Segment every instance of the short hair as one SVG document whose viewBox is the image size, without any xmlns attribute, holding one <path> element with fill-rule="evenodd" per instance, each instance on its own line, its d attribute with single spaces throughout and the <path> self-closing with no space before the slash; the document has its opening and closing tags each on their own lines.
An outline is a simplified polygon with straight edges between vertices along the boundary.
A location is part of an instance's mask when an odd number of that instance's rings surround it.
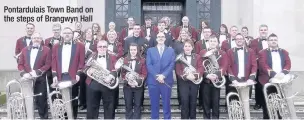
<svg viewBox="0 0 304 120">
<path fill-rule="evenodd" d="M 35 27 L 36 26 L 32 23 L 27 23 L 26 26 L 31 25 Z"/>
<path fill-rule="evenodd" d="M 73 30 L 69 27 L 64 27 L 63 31 L 64 30 L 67 29 L 73 32 Z"/>
<path fill-rule="evenodd" d="M 159 24 L 163 23 L 166 24 L 165 20 L 159 20 L 158 23 Z"/>
<path fill-rule="evenodd" d="M 244 37 L 241 33 L 237 33 L 236 36 L 240 35 L 241 36 L 244 38 Z"/>
<path fill-rule="evenodd" d="M 236 28 L 238 28 L 238 27 L 234 25 L 229 28 L 231 29 L 235 27 Z"/>
<path fill-rule="evenodd" d="M 145 16 L 145 20 L 152 20 L 152 18 L 148 16 Z"/>
<path fill-rule="evenodd" d="M 212 34 L 209 38 L 210 39 L 217 39 L 216 35 Z"/>
<path fill-rule="evenodd" d="M 186 43 L 190 44 L 194 49 L 194 44 L 192 40 L 190 39 L 188 39 L 184 41 L 184 46 Z"/>
<path fill-rule="evenodd" d="M 207 26 L 208 27 L 203 28 L 203 30 L 208 29 L 212 30 L 211 29 L 211 28 Z"/>
<path fill-rule="evenodd" d="M 78 22 L 75 22 L 75 24 L 79 23 L 82 24 L 80 21 L 76 21 Z"/>
<path fill-rule="evenodd" d="M 259 27 L 259 29 L 263 27 L 266 27 L 268 30 L 268 26 L 265 24 L 261 24 Z"/>
<path fill-rule="evenodd" d="M 107 45 L 108 43 L 106 40 L 102 39 L 103 40 L 98 40 L 97 43 L 98 44 L 102 42 L 106 43 Z"/>
<path fill-rule="evenodd" d="M 268 36 L 268 40 L 270 37 L 278 37 L 276 34 L 272 33 Z"/>
<path fill-rule="evenodd" d="M 54 23 L 56 24 L 53 24 L 52 28 L 56 27 L 60 27 L 61 30 L 61 25 L 58 23 Z"/>
<path fill-rule="evenodd" d="M 243 28 L 242 26 L 242 29 L 246 29 L 248 32 L 248 27 L 244 26 Z"/>
</svg>

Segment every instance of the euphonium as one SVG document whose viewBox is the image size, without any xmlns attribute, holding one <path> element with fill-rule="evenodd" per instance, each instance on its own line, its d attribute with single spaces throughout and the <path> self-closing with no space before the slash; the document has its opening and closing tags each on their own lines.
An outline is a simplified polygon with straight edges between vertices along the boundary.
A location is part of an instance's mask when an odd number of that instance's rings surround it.
<svg viewBox="0 0 304 120">
<path fill-rule="evenodd" d="M 33 95 L 33 83 L 35 80 L 35 78 L 34 77 L 30 78 L 26 78 L 28 79 L 22 78 L 19 80 L 14 79 L 14 80 L 9 81 L 6 86 L 6 93 L 7 105 L 7 109 L 8 119 L 34 119 L 34 102 L 33 97 L 42 95 L 42 93 L 36 94 L 38 95 Z M 11 92 L 11 89 L 13 85 L 17 85 L 17 87 L 13 88 L 14 90 L 19 89 L 20 89 L 20 92 Z"/>
<path fill-rule="evenodd" d="M 50 111 L 51 113 L 52 119 L 66 119 L 64 118 L 68 117 L 68 119 L 73 119 L 73 110 L 71 102 L 78 99 L 78 97 L 71 99 L 71 94 L 70 90 L 73 85 L 74 84 L 70 81 L 66 81 L 59 83 L 56 85 L 51 85 L 55 90 L 51 92 L 50 91 L 48 80 L 48 78 L 46 76 L 47 93 Z M 68 115 L 66 116 L 65 117 L 65 112 Z M 65 82 L 67 83 L 64 83 Z"/>
<path fill-rule="evenodd" d="M 292 91 L 291 85 L 292 81 L 296 79 L 299 76 L 290 74 L 284 75 L 283 73 L 279 73 L 274 77 L 269 80 L 270 82 L 265 84 L 263 90 L 264 95 L 266 104 L 267 106 L 268 114 L 270 119 L 279 119 L 280 115 L 282 118 L 283 119 L 297 119 L 296 113 L 293 101 L 293 98 L 298 92 L 294 94 Z M 268 90 L 272 88 L 273 88 L 277 91 L 273 93 L 269 93 Z"/>
<path fill-rule="evenodd" d="M 236 85 L 235 84 L 231 84 L 230 86 L 235 87 L 237 91 L 237 93 L 233 92 L 228 93 L 226 98 L 228 113 L 229 119 L 250 119 L 250 113 L 249 96 L 250 86 L 255 84 L 255 81 L 254 83 L 250 83 L 244 82 L 246 83 L 240 83 Z"/>
<path fill-rule="evenodd" d="M 213 53 L 217 51 L 208 51 L 208 53 L 207 51 L 203 57 L 207 58 L 209 59 L 205 59 L 202 64 L 205 69 L 207 73 L 212 74 L 214 74 L 221 69 L 219 69 L 218 59 L 220 59 L 221 55 L 217 58 L 216 57 Z M 211 80 L 214 86 L 214 87 L 219 88 L 221 88 L 224 84 L 225 86 L 226 80 L 224 76 L 218 76 L 218 79 L 217 79 L 213 81 Z"/>
<path fill-rule="evenodd" d="M 123 57 L 118 60 L 117 61 L 115 65 L 115 69 L 117 70 L 121 68 L 125 69 L 127 71 L 126 76 L 125 75 L 127 81 L 133 83 L 137 83 L 137 86 L 135 87 L 142 87 L 144 78 L 140 77 L 140 75 L 129 67 L 125 65 L 124 65 L 123 61 L 124 63 L 124 59 Z"/>
<path fill-rule="evenodd" d="M 180 54 L 176 57 L 175 61 L 180 61 L 187 65 L 187 67 L 185 67 L 183 71 L 185 75 L 191 74 L 200 76 L 198 78 L 194 80 L 189 80 L 191 81 L 195 84 L 200 84 L 202 82 L 203 78 L 201 77 L 196 69 L 197 68 L 194 68 L 191 64 L 190 65 L 184 57 L 182 52 L 181 54 Z M 198 62 L 197 64 L 199 64 Z"/>
<path fill-rule="evenodd" d="M 92 55 L 91 59 L 90 57 L 86 64 L 90 66 L 84 70 L 84 73 L 88 75 L 88 77 L 92 78 L 93 79 L 99 83 L 109 88 L 110 89 L 115 89 L 119 84 L 119 80 L 116 79 L 111 73 L 111 71 L 107 70 L 108 69 L 102 67 L 95 59 L 92 58 L 94 58 Z M 108 83 L 104 81 L 107 79 L 111 79 L 112 80 Z"/>
</svg>

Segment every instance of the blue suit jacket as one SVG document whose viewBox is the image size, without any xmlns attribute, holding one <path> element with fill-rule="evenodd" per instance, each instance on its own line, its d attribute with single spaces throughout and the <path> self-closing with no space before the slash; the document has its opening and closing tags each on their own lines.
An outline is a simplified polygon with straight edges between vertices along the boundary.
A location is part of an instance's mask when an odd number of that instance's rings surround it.
<svg viewBox="0 0 304 120">
<path fill-rule="evenodd" d="M 156 76 L 157 74 L 161 74 L 165 76 L 165 81 L 168 85 L 172 86 L 173 84 L 173 71 L 175 64 L 175 55 L 174 50 L 170 47 L 165 47 L 162 57 L 161 57 L 157 48 L 158 47 L 152 47 L 147 50 L 146 62 L 148 73 L 147 80 L 147 84 L 150 85 L 154 85 L 161 84 L 155 79 L 157 78 Z"/>
</svg>

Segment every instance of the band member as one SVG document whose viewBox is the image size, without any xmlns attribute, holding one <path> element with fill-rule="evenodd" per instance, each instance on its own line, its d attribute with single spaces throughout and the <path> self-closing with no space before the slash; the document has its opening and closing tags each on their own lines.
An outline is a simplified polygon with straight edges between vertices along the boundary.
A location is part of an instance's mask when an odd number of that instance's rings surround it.
<svg viewBox="0 0 304 120">
<path fill-rule="evenodd" d="M 158 28 L 157 32 L 152 34 L 151 36 L 151 40 L 149 40 L 149 47 L 155 47 L 157 44 L 156 37 L 157 39 L 157 34 L 160 33 L 164 33 L 166 37 L 165 44 L 167 47 L 172 46 L 173 38 L 170 32 L 166 32 L 166 28 L 165 30 L 166 25 L 165 21 L 162 20 L 158 22 L 158 24 L 157 28 Z"/>
<path fill-rule="evenodd" d="M 192 53 L 192 51 L 194 47 L 193 41 L 189 39 L 190 40 L 185 41 L 184 44 L 183 48 L 184 52 L 182 57 L 187 60 L 188 64 L 193 66 L 193 67 L 197 69 L 195 73 L 191 73 L 189 74 L 184 71 L 187 66 L 187 63 L 184 63 L 180 61 L 176 62 L 176 66 L 175 70 L 177 75 L 177 81 L 179 81 L 179 86 L 178 88 L 180 93 L 181 105 L 181 119 L 196 119 L 196 104 L 198 91 L 199 85 L 193 83 L 192 81 L 199 79 L 203 76 L 203 72 L 202 61 L 201 57 L 198 54 Z"/>
<path fill-rule="evenodd" d="M 193 41 L 194 43 L 197 39 L 197 33 L 195 29 L 195 28 L 190 25 L 189 24 L 189 18 L 186 16 L 185 15 L 182 19 L 182 26 L 180 26 L 175 29 L 175 33 L 173 34 L 177 35 L 174 37 L 177 38 L 180 33 L 181 28 L 182 29 L 186 29 L 190 32 L 191 36 L 191 39 L 195 41 Z"/>
<path fill-rule="evenodd" d="M 151 119 L 158 119 L 159 117 L 159 110 L 160 102 L 159 104 L 160 97 L 161 95 L 162 100 L 162 104 L 164 116 L 164 119 L 170 119 L 171 117 L 171 109 L 170 104 L 171 92 L 171 88 L 173 84 L 173 71 L 175 64 L 175 54 L 173 49 L 169 47 L 166 47 L 164 43 L 165 41 L 165 34 L 161 33 L 158 33 L 157 38 L 158 45 L 155 47 L 149 48 L 147 51 L 146 62 L 148 73 L 147 81 L 149 93 L 151 104 Z"/>
<path fill-rule="evenodd" d="M 140 34 L 141 29 L 140 25 L 137 24 L 133 26 L 133 34 L 135 34 L 131 37 L 129 37 L 125 40 L 124 41 L 124 55 L 126 55 L 128 53 L 130 44 L 132 43 L 136 43 L 138 45 L 140 52 L 144 54 L 146 50 L 146 49 L 148 46 L 148 41 L 140 35 L 141 33 Z"/>
<path fill-rule="evenodd" d="M 235 36 L 236 41 L 235 39 L 236 46 L 228 51 L 227 52 L 228 59 L 229 63 L 228 70 L 229 78 L 230 82 L 226 81 L 226 83 L 231 84 L 232 81 L 233 84 L 239 84 L 239 82 L 247 82 L 251 83 L 255 81 L 257 68 L 256 56 L 253 50 L 245 46 L 245 40 L 243 36 L 239 33 Z M 226 89 L 228 93 L 232 91 L 236 91 L 235 88 L 228 86 L 229 87 L 228 89 L 226 85 Z"/>
<path fill-rule="evenodd" d="M 80 39 L 83 39 L 84 37 L 84 32 L 82 30 L 82 23 L 80 22 L 76 22 L 75 24 L 75 28 L 74 32 L 77 31 L 80 35 Z"/>
<path fill-rule="evenodd" d="M 203 30 L 204 38 L 203 40 L 200 40 L 196 42 L 195 47 L 195 53 L 199 54 L 201 50 L 206 49 L 210 48 L 209 47 L 209 40 L 212 33 L 212 32 L 211 28 L 207 27 L 206 26 Z"/>
<path fill-rule="evenodd" d="M 83 44 L 72 40 L 73 36 L 73 32 L 71 28 L 67 27 L 63 29 L 63 36 L 64 40 L 60 43 L 53 46 L 52 53 L 52 66 L 53 84 L 58 84 L 58 82 L 63 81 L 68 81 L 72 80 L 73 83 L 77 83 L 79 81 L 80 77 L 81 70 L 82 70 L 84 66 L 85 54 L 85 48 Z M 78 105 L 78 101 L 73 100 L 75 101 L 72 101 L 73 111 L 74 118 L 77 118 Z M 74 84 L 72 87 L 72 98 L 74 98 L 78 96 L 78 88 L 79 90 L 78 84 Z"/>
<path fill-rule="evenodd" d="M 250 48 L 254 50 L 258 58 L 258 56 L 259 52 L 264 49 L 268 48 L 267 38 L 268 34 L 268 26 L 264 24 L 263 24 L 259 26 L 259 37 L 253 40 L 251 40 L 251 43 L 249 45 Z M 256 110 L 261 108 L 262 99 L 261 98 L 265 96 L 262 96 L 263 94 L 262 88 L 258 88 L 261 86 L 259 82 L 258 77 L 256 79 L 257 83 L 256 85 L 255 83 L 255 97 L 256 103 L 254 107 L 255 110 L 256 108 Z M 257 75 L 258 76 L 259 76 L 259 70 L 258 68 Z"/>
<path fill-rule="evenodd" d="M 260 78 L 258 79 L 260 84 L 258 86 L 259 89 L 263 89 L 263 86 L 267 83 L 268 83 L 270 79 L 276 76 L 284 75 L 289 74 L 291 66 L 291 61 L 289 57 L 289 54 L 285 49 L 279 48 L 278 43 L 278 39 L 277 35 L 273 34 L 270 34 L 268 38 L 268 46 L 270 46 L 266 49 L 261 50 L 259 53 L 259 63 L 260 69 L 259 71 L 260 73 L 258 77 Z M 265 99 L 262 91 L 263 98 L 262 96 L 261 100 L 262 99 L 261 103 L 263 111 L 263 118 L 265 119 L 269 119 L 269 117 L 265 100 Z M 274 90 L 270 89 L 269 88 L 268 92 L 275 92 Z"/>
<path fill-rule="evenodd" d="M 102 84 L 98 83 L 96 80 L 92 80 L 92 78 L 88 77 L 86 81 L 87 85 L 88 85 L 87 90 L 87 119 L 98 119 L 100 103 L 101 98 L 102 99 L 104 112 L 104 119 L 113 119 L 115 118 L 114 99 L 114 90 L 112 90 Z M 116 78 L 117 75 L 114 67 L 117 59 L 116 56 L 111 54 L 107 52 L 108 45 L 107 41 L 103 40 L 99 40 L 97 44 L 97 53 L 95 52 L 88 58 L 90 59 L 94 59 L 100 64 L 102 68 L 109 70 L 111 73 L 107 76 L 111 76 L 112 77 L 108 77 L 103 81 L 106 83 L 110 83 L 112 80 L 112 78 Z M 91 66 L 87 62 L 85 69 Z M 88 74 L 92 74 L 90 73 L 88 73 Z"/>
<path fill-rule="evenodd" d="M 124 69 L 122 71 L 122 77 L 125 82 L 123 90 L 126 106 L 126 119 L 141 119 L 141 105 L 142 96 L 144 91 L 143 86 L 144 88 L 143 83 L 147 75 L 145 60 L 144 58 L 140 57 L 140 56 L 137 44 L 133 43 L 131 43 L 129 48 L 129 52 L 128 56 L 124 58 L 123 64 L 130 67 L 133 71 L 137 73 L 139 76 L 133 75 L 132 71 L 128 71 Z"/>
<path fill-rule="evenodd" d="M 236 47 L 235 38 L 238 31 L 238 28 L 236 26 L 232 26 L 230 29 L 230 38 L 227 39 L 222 42 L 221 49 L 226 52 L 230 49 Z"/>
<path fill-rule="evenodd" d="M 198 37 L 197 41 L 205 39 L 204 38 L 204 36 L 203 31 L 205 27 L 209 27 L 209 25 L 207 21 L 202 20 L 201 23 L 200 30 L 198 30 L 198 32 L 196 33 L 198 33 L 197 37 Z"/>
<path fill-rule="evenodd" d="M 122 32 L 121 30 L 119 40 L 123 45 L 127 42 L 124 41 L 128 38 L 132 38 L 133 36 L 134 31 L 137 31 L 135 30 L 134 30 L 134 26 L 136 26 L 135 21 L 133 17 L 129 17 L 127 21 L 128 27 L 122 29 Z M 140 36 L 142 37 L 144 36 L 142 32 L 140 32 Z"/>
<path fill-rule="evenodd" d="M 145 20 L 145 25 L 143 25 L 141 29 L 143 34 L 145 38 L 149 41 L 151 38 L 152 33 L 155 33 L 157 31 L 157 27 L 153 25 L 152 24 L 152 19 L 150 17 L 146 17 Z"/>
<path fill-rule="evenodd" d="M 114 32 L 118 35 L 116 35 L 117 37 L 115 38 L 118 38 L 119 34 L 117 31 L 115 31 L 116 24 L 114 22 L 110 22 L 109 25 L 109 31 L 107 32 Z M 109 33 L 105 33 L 102 37 L 102 40 L 108 40 L 107 35 Z M 117 41 L 119 42 L 119 38 Z"/>
<path fill-rule="evenodd" d="M 215 71 L 217 72 L 213 74 L 212 73 L 208 73 L 207 70 L 205 70 L 204 77 L 202 84 L 202 91 L 204 92 L 202 95 L 203 106 L 204 114 L 204 118 L 209 119 L 219 119 L 219 109 L 220 103 L 219 105 L 220 95 L 220 88 L 216 88 L 213 84 L 213 81 L 214 83 L 216 79 L 222 79 L 222 77 L 226 72 L 228 65 L 228 60 L 227 56 L 225 52 L 219 49 L 219 45 L 218 40 L 216 37 L 217 36 L 211 36 L 209 40 L 209 47 L 210 48 L 201 50 L 200 55 L 205 56 L 206 52 L 210 52 L 215 55 L 216 58 L 220 58 L 215 61 L 218 63 L 219 67 L 219 71 Z M 204 60 L 210 59 L 208 57 L 204 57 L 203 61 Z M 212 110 L 212 115 L 211 112 L 211 108 Z M 206 69 L 205 66 L 204 69 Z"/>
<path fill-rule="evenodd" d="M 242 26 L 241 32 L 245 39 L 246 45 L 247 46 L 249 46 L 251 42 L 252 39 L 253 41 L 253 37 L 248 35 L 249 34 L 248 31 L 248 27 L 244 26 L 243 28 Z"/>
<path fill-rule="evenodd" d="M 221 24 L 221 25 L 219 29 L 219 34 L 218 32 L 217 37 L 219 41 L 219 46 L 221 46 L 224 40 L 226 40 L 230 39 L 230 34 L 228 33 L 228 29 L 226 25 L 225 24 Z"/>
<path fill-rule="evenodd" d="M 165 21 L 165 31 L 164 29 L 165 33 L 166 33 L 170 35 L 171 35 L 174 40 L 178 38 L 176 37 L 175 36 L 175 28 L 172 24 L 171 26 L 171 19 L 170 18 L 166 16 L 167 17 L 163 17 L 161 20 L 161 21 Z M 157 34 L 158 30 L 158 28 L 156 32 Z"/>
<path fill-rule="evenodd" d="M 53 33 L 53 37 L 47 38 L 45 41 L 45 45 L 51 49 L 52 49 L 52 46 L 58 43 L 63 40 L 62 36 L 60 35 L 61 33 L 61 25 L 59 24 L 54 24 L 52 28 Z"/>
<path fill-rule="evenodd" d="M 79 31 L 73 31 L 73 40 L 79 42 L 84 43 L 83 37 Z"/>
<path fill-rule="evenodd" d="M 92 26 L 92 28 L 93 40 L 97 40 L 100 35 L 101 37 L 100 33 L 101 35 L 101 29 L 99 24 L 97 23 L 93 23 Z"/>
<path fill-rule="evenodd" d="M 48 119 L 48 109 L 47 100 L 46 83 L 46 79 L 45 81 L 46 75 L 46 71 L 50 68 L 51 64 L 51 57 L 50 50 L 49 48 L 45 46 L 41 46 L 41 42 L 43 41 L 41 36 L 39 33 L 35 33 L 31 35 L 32 40 L 31 38 L 32 45 L 25 47 L 22 51 L 20 56 L 20 60 L 18 62 L 18 70 L 21 71 L 20 76 L 24 78 L 37 77 L 34 83 L 34 94 L 37 94 L 42 93 L 42 95 L 36 97 L 36 103 L 38 108 L 38 112 L 41 119 Z"/>
</svg>

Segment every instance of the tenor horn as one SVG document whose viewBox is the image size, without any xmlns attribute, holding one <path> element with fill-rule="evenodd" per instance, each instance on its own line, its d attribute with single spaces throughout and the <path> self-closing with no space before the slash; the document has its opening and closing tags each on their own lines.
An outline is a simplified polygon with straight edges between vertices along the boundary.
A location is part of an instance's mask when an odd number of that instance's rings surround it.
<svg viewBox="0 0 304 120">
<path fill-rule="evenodd" d="M 182 53 L 180 54 L 176 57 L 175 61 L 180 61 L 188 66 L 186 67 L 185 67 L 183 71 L 185 75 L 191 74 L 199 76 L 198 77 L 198 78 L 193 80 L 189 80 L 195 84 L 200 84 L 202 82 L 203 78 L 203 77 L 200 76 L 196 68 L 194 68 L 191 64 L 190 65 L 184 57 L 183 58 L 183 53 Z"/>
</svg>

